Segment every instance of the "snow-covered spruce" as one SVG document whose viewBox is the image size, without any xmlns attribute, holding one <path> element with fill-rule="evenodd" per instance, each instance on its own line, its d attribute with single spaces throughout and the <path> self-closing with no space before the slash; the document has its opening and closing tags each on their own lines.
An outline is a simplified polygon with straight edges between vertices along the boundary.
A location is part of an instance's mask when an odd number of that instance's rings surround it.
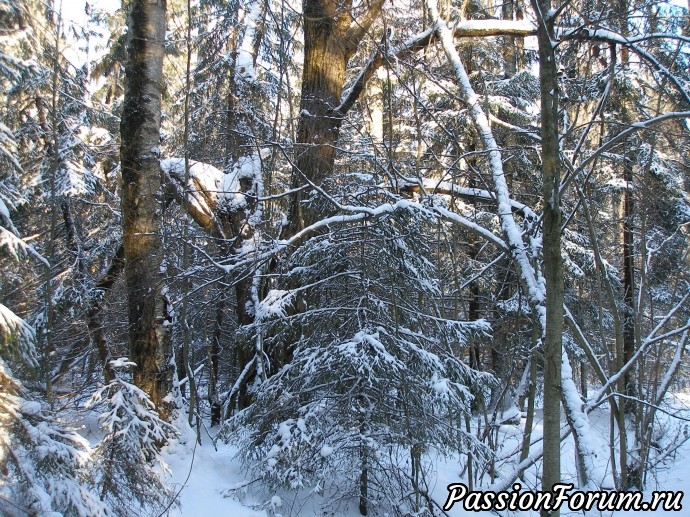
<svg viewBox="0 0 690 517">
<path fill-rule="evenodd" d="M 38 355 L 35 347 L 36 333 L 34 328 L 4 305 L 0 303 L 0 474 L 0 515 L 75 515 L 81 517 L 95 517 L 108 514 L 106 506 L 88 489 L 87 462 L 91 450 L 88 443 L 80 435 L 65 428 L 33 394 L 29 392 L 13 374 L 8 364 L 13 364 L 20 373 L 36 371 L 38 364 Z M 45 263 L 45 259 L 18 235 L 4 202 L 0 199 L 0 252 L 8 251 L 11 258 L 19 260 L 20 255 L 31 255 Z"/>
<path fill-rule="evenodd" d="M 95 517 L 109 515 L 106 507 L 89 488 L 88 471 L 88 461 L 91 450 L 88 443 L 78 434 L 68 430 L 52 417 L 43 404 L 30 398 L 29 394 L 12 376 L 4 362 L 0 359 L 0 446 L 0 515 L 70 515 L 82 517 Z"/>
<path fill-rule="evenodd" d="M 473 451 L 479 459 L 487 452 L 473 437 L 465 433 L 463 416 L 469 414 L 473 391 L 491 379 L 489 375 L 473 371 L 458 359 L 456 353 L 471 333 L 489 331 L 485 321 L 469 323 L 445 318 L 437 302 L 438 288 L 428 246 L 415 237 L 429 224 L 416 213 L 401 211 L 373 221 L 336 229 L 311 239 L 293 254 L 282 284 L 270 291 L 256 309 L 255 323 L 244 332 L 263 332 L 265 349 L 271 355 L 283 354 L 285 367 L 254 388 L 254 403 L 227 421 L 221 436 L 238 443 L 245 466 L 270 487 L 313 490 L 327 494 L 337 490 L 339 503 L 358 501 L 361 513 L 374 514 L 395 507 L 401 511 L 424 512 L 428 505 L 423 487 L 425 456 L 431 449 L 444 453 Z"/>
<path fill-rule="evenodd" d="M 159 452 L 160 443 L 178 433 L 173 426 L 161 420 L 148 396 L 139 388 L 125 380 L 126 370 L 134 364 L 123 357 L 110 363 L 116 379 L 93 394 L 92 407 L 103 407 L 104 411 L 99 418 L 105 434 L 95 450 L 96 461 L 93 470 L 94 482 L 101 500 L 107 502 L 115 515 L 127 516 L 141 513 L 142 508 L 158 512 L 172 502 L 174 495 L 162 479 L 161 474 L 167 474 L 167 466 Z"/>
</svg>

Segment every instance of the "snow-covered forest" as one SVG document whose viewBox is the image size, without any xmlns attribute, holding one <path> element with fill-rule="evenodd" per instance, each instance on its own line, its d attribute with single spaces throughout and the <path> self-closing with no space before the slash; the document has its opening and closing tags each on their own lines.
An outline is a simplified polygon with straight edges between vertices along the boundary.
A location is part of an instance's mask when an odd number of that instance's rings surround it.
<svg viewBox="0 0 690 517">
<path fill-rule="evenodd" d="M 563 482 L 575 490 L 638 493 L 682 489 L 690 470 L 682 461 L 690 447 L 690 1 L 634 0 L 0 0 L 0 516 L 268 515 L 429 517 L 472 514 L 461 503 L 445 504 L 453 483 L 486 493 L 538 491 L 552 496 Z M 483 515 L 540 515 L 539 509 L 512 511 L 488 504 Z M 565 508 L 541 510 L 541 516 L 584 515 Z"/>
</svg>

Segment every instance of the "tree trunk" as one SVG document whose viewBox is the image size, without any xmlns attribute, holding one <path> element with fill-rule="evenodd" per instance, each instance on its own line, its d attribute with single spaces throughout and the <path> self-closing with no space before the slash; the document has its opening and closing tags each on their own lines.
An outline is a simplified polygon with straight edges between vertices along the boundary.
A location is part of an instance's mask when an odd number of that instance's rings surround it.
<svg viewBox="0 0 690 517">
<path fill-rule="evenodd" d="M 558 84 L 553 29 L 554 19 L 547 17 L 551 7 L 550 0 L 535 1 L 535 10 L 545 14 L 538 22 L 539 61 L 540 67 L 542 162 L 544 215 L 543 226 L 543 244 L 544 276 L 546 283 L 546 319 L 544 343 L 544 365 L 543 440 L 544 462 L 542 484 L 543 490 L 551 490 L 554 485 L 560 482 L 560 402 L 562 394 L 561 380 L 564 279 L 561 252 L 561 228 L 559 151 L 558 106 Z M 542 512 L 556 517 L 560 512 Z"/>
<path fill-rule="evenodd" d="M 634 270 L 634 240 L 633 227 L 634 219 L 633 166 L 628 157 L 624 155 L 624 175 L 625 187 L 623 197 L 623 244 L 622 248 L 623 262 L 623 290 L 624 300 L 623 323 L 623 364 L 628 363 L 635 353 L 635 328 L 636 312 Z M 625 375 L 625 394 L 630 397 L 635 397 L 637 393 L 636 386 L 636 368 L 631 368 Z M 629 400 L 625 404 L 626 412 L 634 411 L 636 407 L 635 401 Z"/>
<path fill-rule="evenodd" d="M 505 36 L 503 39 L 503 44 L 501 50 L 505 63 L 504 76 L 507 78 L 511 78 L 517 73 L 518 61 L 518 54 L 515 38 L 511 36 Z M 502 19 L 507 20 L 512 20 L 516 9 L 516 0 L 505 0 L 502 5 L 501 12 Z"/>
<path fill-rule="evenodd" d="M 364 35 L 380 12 L 382 0 L 373 0 L 366 13 L 355 21 L 351 13 L 352 0 L 339 1 L 331 0 L 303 0 L 304 44 L 304 61 L 299 118 L 295 151 L 295 167 L 293 171 L 292 187 L 297 188 L 309 182 L 319 186 L 332 174 L 335 158 L 335 147 L 344 115 L 338 109 L 346 76 L 347 65 Z M 282 238 L 288 238 L 318 220 L 323 212 L 314 206 L 306 207 L 302 204 L 309 195 L 309 191 L 298 191 L 291 200 L 287 224 L 284 228 Z"/>
<path fill-rule="evenodd" d="M 103 325 L 103 313 L 107 294 L 112 288 L 124 267 L 124 249 L 121 244 L 118 248 L 107 271 L 96 284 L 95 289 L 102 292 L 96 299 L 87 317 L 87 323 L 91 338 L 91 342 L 95 344 L 99 359 L 103 367 L 104 377 L 104 381 L 106 385 L 115 379 L 114 373 L 109 363 L 111 358 L 109 348 L 104 334 Z"/>
<path fill-rule="evenodd" d="M 527 411 L 520 457 L 520 463 L 527 459 L 530 450 L 531 440 L 531 435 L 533 428 L 535 412 L 535 403 L 537 387 L 537 376 L 538 372 L 537 363 L 538 358 L 536 353 L 532 351 L 529 361 L 529 380 L 527 406 Z M 522 473 L 519 478 L 524 481 L 524 473 Z M 535 324 L 535 333 L 538 334 L 539 330 Z"/>
<path fill-rule="evenodd" d="M 297 188 L 305 183 L 305 179 L 319 186 L 332 173 L 335 157 L 335 144 L 338 138 L 342 119 L 335 109 L 339 105 L 349 56 L 341 38 L 349 23 L 349 13 L 345 9 L 337 15 L 335 2 L 328 0 L 303 0 L 305 53 L 299 118 L 295 151 L 296 168 L 293 172 L 292 187 Z M 319 218 L 317 210 L 303 208 L 304 193 L 299 192 L 292 200 L 288 220 L 287 235 L 293 235 Z"/>
<path fill-rule="evenodd" d="M 135 362 L 134 383 L 148 394 L 163 418 L 170 418 L 170 409 L 162 401 L 171 390 L 174 367 L 171 363 L 171 345 L 169 303 L 164 285 L 164 275 L 161 271 L 162 251 L 162 240 L 160 235 L 162 186 L 159 159 L 163 50 L 166 26 L 166 0 L 131 0 L 130 9 L 124 103 L 121 124 L 121 151 L 123 239 L 125 254 L 125 274 L 128 296 L 130 359 Z"/>
<path fill-rule="evenodd" d="M 622 142 L 620 155 L 622 159 L 622 174 L 625 185 L 620 203 L 620 218 L 622 270 L 623 312 L 621 320 L 622 330 L 622 350 L 621 365 L 627 363 L 633 356 L 636 348 L 635 321 L 636 310 L 635 303 L 634 268 L 634 245 L 633 224 L 634 220 L 633 181 L 633 162 L 629 152 L 635 145 L 631 137 Z M 620 109 L 621 123 L 629 125 L 632 121 L 629 107 L 633 101 L 624 80 L 621 80 L 612 98 L 613 105 Z M 616 17 L 615 24 L 621 35 L 625 36 L 629 35 L 628 16 L 628 0 L 616 0 L 613 5 Z M 631 397 L 636 396 L 636 367 L 627 371 L 620 385 L 621 393 Z M 623 70 L 621 77 L 625 77 L 625 70 L 629 70 L 629 50 L 622 45 L 620 51 L 620 66 Z M 621 404 L 627 413 L 633 411 L 637 405 L 631 400 L 626 400 Z M 618 57 L 616 47 L 612 47 L 611 52 L 612 67 L 616 66 Z"/>
<path fill-rule="evenodd" d="M 87 333 L 86 340 L 74 341 L 68 353 L 64 354 L 58 373 L 58 378 L 70 371 L 74 363 L 74 357 L 80 355 L 75 351 L 82 347 L 95 347 L 98 358 L 103 368 L 104 382 L 107 386 L 115 378 L 114 373 L 109 363 L 111 359 L 110 351 L 103 327 L 103 314 L 107 305 L 106 298 L 124 268 L 124 250 L 121 244 L 115 254 L 108 269 L 96 283 L 94 287 L 94 295 L 91 300 L 86 316 Z"/>
<path fill-rule="evenodd" d="M 209 356 L 209 369 L 210 373 L 209 378 L 208 398 L 211 409 L 211 426 L 219 425 L 221 422 L 221 410 L 222 406 L 218 389 L 219 375 L 219 366 L 225 303 L 225 299 L 222 295 L 216 305 L 216 313 L 214 323 L 214 328 Z"/>
</svg>

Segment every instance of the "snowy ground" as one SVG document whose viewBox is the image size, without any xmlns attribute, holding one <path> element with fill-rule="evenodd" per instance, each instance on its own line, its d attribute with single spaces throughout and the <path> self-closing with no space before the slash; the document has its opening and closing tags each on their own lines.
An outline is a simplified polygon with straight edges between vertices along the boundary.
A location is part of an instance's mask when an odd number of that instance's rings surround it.
<svg viewBox="0 0 690 517">
<path fill-rule="evenodd" d="M 207 433 L 202 434 L 202 445 L 195 446 L 194 433 L 188 429 L 178 443 L 170 446 L 165 450 L 165 458 L 172 472 L 169 482 L 180 495 L 181 506 L 168 511 L 168 516 L 231 516 L 235 517 L 284 516 L 354 517 L 360 515 L 354 503 L 349 507 L 335 510 L 320 496 L 303 497 L 278 496 L 260 492 L 254 485 L 247 486 L 247 480 L 234 456 L 236 451 L 232 445 L 218 444 L 216 451 Z M 652 490 L 684 490 L 690 487 L 690 462 L 683 459 L 690 456 L 690 441 L 687 441 L 675 456 L 675 461 L 658 470 L 645 493 L 645 501 L 651 500 Z M 447 484 L 466 482 L 460 475 L 461 467 L 456 459 L 435 461 L 435 470 L 431 475 L 430 491 L 439 505 L 443 505 L 448 493 L 446 489 Z M 608 412 L 598 411 L 591 414 L 591 426 L 599 433 L 598 440 L 601 452 L 602 468 L 606 471 L 608 458 Z M 562 447 L 563 482 L 574 482 L 573 440 L 566 440 Z M 501 426 L 499 440 L 502 444 L 504 453 L 510 453 L 521 438 L 521 431 L 515 426 Z M 471 515 L 477 517 L 496 516 L 490 512 L 466 512 L 460 504 L 456 504 L 447 514 L 452 517 Z M 605 513 L 606 517 L 619 515 L 638 516 L 665 513 L 662 508 L 654 512 L 623 512 Z M 690 494 L 679 512 L 673 512 L 678 516 L 690 516 Z M 526 474 L 524 486 L 532 489 L 535 481 L 535 469 Z M 499 515 L 519 517 L 538 517 L 538 512 L 503 513 Z M 677 400 L 679 405 L 690 409 L 690 395 L 681 395 Z M 584 514 L 561 509 L 564 517 Z M 538 421 L 533 436 L 542 432 Z M 685 422 L 685 432 L 690 432 L 690 425 Z M 587 515 L 601 515 L 598 511 Z M 606 472 L 606 476 L 610 481 L 610 472 Z M 690 411 L 684 411 L 686 416 L 690 415 Z"/>
</svg>

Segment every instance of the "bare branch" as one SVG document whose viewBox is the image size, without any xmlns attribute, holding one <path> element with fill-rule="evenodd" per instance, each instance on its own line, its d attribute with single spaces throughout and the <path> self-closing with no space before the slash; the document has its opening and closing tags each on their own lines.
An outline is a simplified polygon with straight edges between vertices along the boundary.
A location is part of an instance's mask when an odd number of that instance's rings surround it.
<svg viewBox="0 0 690 517">
<path fill-rule="evenodd" d="M 345 39 L 351 47 L 352 49 L 356 49 L 363 38 L 373 23 L 380 15 L 382 6 L 385 0 L 373 0 L 373 2 L 363 14 L 352 22 L 345 35 Z"/>
<path fill-rule="evenodd" d="M 679 79 L 651 54 L 635 44 L 648 38 L 636 38 L 632 40 L 609 29 L 593 29 L 582 27 L 573 30 L 566 30 L 561 33 L 561 41 L 574 40 L 585 40 L 596 41 L 625 46 L 638 55 L 643 60 L 647 62 L 658 72 L 671 81 L 687 105 L 690 105 L 690 95 Z M 674 38 L 685 42 L 690 41 L 690 38 L 679 36 Z M 655 34 L 657 40 L 663 36 Z"/>
<path fill-rule="evenodd" d="M 566 180 L 562 182 L 560 189 L 561 195 L 587 166 L 597 159 L 601 155 L 609 150 L 616 145 L 625 140 L 632 134 L 640 130 L 647 129 L 666 121 L 677 119 L 690 118 L 690 111 L 681 111 L 679 112 L 670 112 L 642 121 L 631 124 L 628 128 L 622 131 L 613 137 L 594 151 L 580 164 L 572 170 Z"/>
<path fill-rule="evenodd" d="M 390 49 L 389 53 L 383 53 L 380 48 L 374 53 L 362 69 L 352 85 L 344 94 L 340 106 L 335 110 L 344 116 L 360 97 L 368 81 L 378 69 L 388 61 L 401 60 L 428 47 L 437 40 L 434 29 L 431 28 Z M 526 21 L 496 20 L 468 20 L 458 22 L 453 27 L 453 37 L 457 39 L 474 37 L 479 38 L 502 36 L 524 37 L 536 34 L 536 30 L 532 24 Z"/>
</svg>

